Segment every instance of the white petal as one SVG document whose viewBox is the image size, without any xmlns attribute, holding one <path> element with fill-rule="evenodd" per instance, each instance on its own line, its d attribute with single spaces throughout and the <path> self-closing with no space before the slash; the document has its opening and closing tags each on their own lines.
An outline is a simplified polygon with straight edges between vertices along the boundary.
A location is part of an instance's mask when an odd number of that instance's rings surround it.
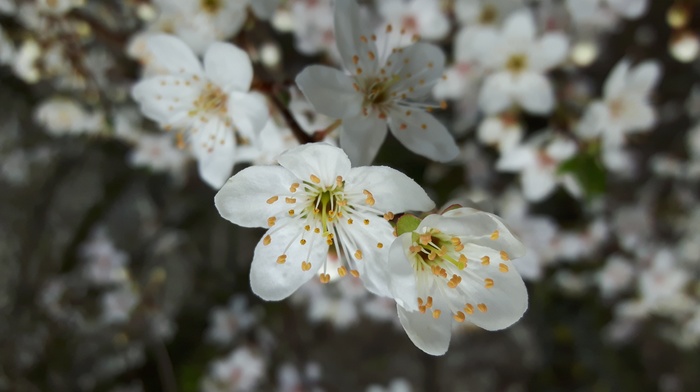
<svg viewBox="0 0 700 392">
<path fill-rule="evenodd" d="M 215 42 L 210 45 L 205 54 L 204 59 L 204 63 L 205 73 L 208 79 L 227 92 L 233 90 L 247 92 L 250 88 L 253 77 L 253 71 L 252 64 L 248 55 L 246 52 L 231 44 L 222 42 Z"/>
<path fill-rule="evenodd" d="M 147 38 L 147 45 L 157 65 L 166 69 L 173 74 L 185 74 L 202 75 L 202 68 L 199 60 L 191 49 L 181 40 L 173 36 L 165 34 L 155 34 Z"/>
<path fill-rule="evenodd" d="M 536 159 L 535 152 L 531 146 L 524 146 L 518 147 L 507 152 L 502 155 L 496 165 L 497 170 L 505 172 L 518 172 L 533 164 Z"/>
<path fill-rule="evenodd" d="M 502 137 L 505 131 L 503 122 L 500 118 L 496 117 L 488 117 L 483 119 L 479 126 L 477 130 L 477 136 L 480 141 L 485 144 L 490 145 L 494 145 L 498 144 Z"/>
<path fill-rule="evenodd" d="M 604 87 L 604 96 L 609 99 L 618 97 L 625 90 L 630 65 L 627 60 L 622 60 L 615 66 L 606 80 Z"/>
<path fill-rule="evenodd" d="M 343 119 L 343 128 L 340 134 L 340 145 L 347 154 L 352 162 L 353 166 L 368 165 L 372 163 L 385 139 L 387 132 L 387 127 L 386 120 L 381 119 L 374 115 L 359 116 Z"/>
<path fill-rule="evenodd" d="M 481 88 L 479 96 L 479 105 L 483 111 L 489 114 L 497 114 L 507 109 L 512 104 L 512 100 L 511 96 L 512 92 L 512 78 L 508 72 L 500 72 L 489 76 L 488 76 Z"/>
<path fill-rule="evenodd" d="M 399 319 L 410 340 L 420 349 L 426 353 L 432 355 L 443 355 L 447 351 L 451 337 L 451 317 L 446 311 L 437 319 L 433 318 L 431 313 L 410 312 L 397 305 Z"/>
<path fill-rule="evenodd" d="M 625 17 L 629 19 L 635 19 L 641 17 L 645 12 L 648 6 L 649 0 L 608 0 L 608 4 L 620 14 Z"/>
<path fill-rule="evenodd" d="M 552 32 L 544 35 L 539 41 L 536 46 L 533 54 L 531 60 L 533 63 L 532 69 L 539 71 L 546 71 L 559 65 L 566 59 L 569 46 L 569 39 L 565 34 L 558 32 Z"/>
<path fill-rule="evenodd" d="M 233 92 L 229 96 L 229 103 L 228 107 L 229 113 L 237 129 L 241 135 L 250 139 L 257 137 L 269 120 L 269 110 L 263 95 L 256 92 L 251 93 Z"/>
<path fill-rule="evenodd" d="M 200 177 L 209 185 L 213 188 L 220 189 L 231 175 L 236 158 L 236 141 L 234 137 L 233 131 L 218 120 L 212 119 L 203 127 L 197 131 L 197 138 L 192 141 L 192 149 L 198 161 L 198 166 Z"/>
<path fill-rule="evenodd" d="M 280 0 L 257 0 L 249 2 L 253 11 L 257 18 L 264 20 L 270 19 L 274 14 L 276 9 L 280 2 Z"/>
<path fill-rule="evenodd" d="M 365 190 L 370 191 L 376 203 L 372 206 L 379 211 L 399 213 L 407 211 L 427 211 L 432 209 L 436 206 L 419 184 L 404 174 L 390 167 L 378 166 L 365 166 L 351 169 L 346 179 L 346 187 L 349 192 L 361 193 Z"/>
<path fill-rule="evenodd" d="M 604 132 L 605 126 L 610 116 L 606 105 L 599 101 L 595 101 L 589 105 L 576 128 L 576 134 L 583 139 L 591 139 L 599 136 Z"/>
<path fill-rule="evenodd" d="M 511 259 L 519 258 L 527 252 L 523 243 L 513 235 L 511 231 L 498 216 L 471 208 L 464 207 L 451 210 L 441 215 L 430 215 L 421 222 L 419 230 L 424 227 L 436 228 L 445 233 L 460 237 L 464 243 L 470 243 L 490 248 L 499 251 L 505 251 Z M 493 235 L 497 232 L 495 239 Z"/>
<path fill-rule="evenodd" d="M 311 175 L 316 176 L 321 180 L 319 185 L 331 186 L 335 184 L 337 176 L 345 177 L 349 174 L 351 166 L 350 160 L 342 150 L 336 147 L 323 143 L 312 143 L 296 147 L 291 149 L 279 156 L 278 161 L 280 165 L 287 169 L 303 181 L 311 181 Z"/>
<path fill-rule="evenodd" d="M 360 113 L 363 97 L 361 93 L 357 92 L 353 86 L 353 79 L 340 71 L 329 67 L 318 65 L 313 65 L 305 68 L 296 78 L 296 83 L 315 110 L 325 115 L 336 118 L 354 117 Z"/>
<path fill-rule="evenodd" d="M 182 112 L 187 112 L 192 109 L 192 102 L 197 98 L 199 91 L 195 86 L 186 84 L 187 79 L 179 76 L 159 76 L 138 82 L 132 89 L 132 96 L 140 105 L 142 111 L 145 116 L 161 124 L 165 124 L 171 122 L 174 118 L 179 117 Z"/>
<path fill-rule="evenodd" d="M 416 43 L 393 53 L 389 56 L 388 60 L 393 64 L 389 72 L 393 77 L 397 77 L 398 81 L 391 91 L 399 95 L 404 94 L 410 98 L 422 98 L 429 94 L 435 84 L 441 77 L 444 70 L 445 56 L 442 50 L 438 47 L 434 45 L 425 43 Z"/>
<path fill-rule="evenodd" d="M 370 60 L 366 54 L 370 51 L 377 55 L 377 48 L 373 41 L 369 39 L 372 31 L 361 18 L 360 10 L 355 0 L 337 0 L 335 4 L 334 16 L 335 36 L 337 47 L 346 69 L 353 72 L 357 66 L 354 64 L 353 57 L 357 55 L 359 59 L 359 67 L 365 68 L 365 71 L 374 72 L 375 61 Z M 365 37 L 364 41 L 361 37 Z"/>
<path fill-rule="evenodd" d="M 533 14 L 527 9 L 523 9 L 513 13 L 504 21 L 503 34 L 505 38 L 516 46 L 520 43 L 523 44 L 528 45 L 535 39 L 536 33 L 536 27 Z"/>
<path fill-rule="evenodd" d="M 628 76 L 629 84 L 629 90 L 641 95 L 648 95 L 658 82 L 661 76 L 661 67 L 659 63 L 655 61 L 645 61 L 632 69 Z"/>
<path fill-rule="evenodd" d="M 392 296 L 398 305 L 408 311 L 418 311 L 418 304 L 417 299 L 418 295 L 416 285 L 416 272 L 413 267 L 409 258 L 410 253 L 409 248 L 412 244 L 412 233 L 404 233 L 393 241 L 389 250 L 388 263 L 389 290 Z"/>
<path fill-rule="evenodd" d="M 528 306 L 528 295 L 527 290 L 522 279 L 511 261 L 502 260 L 498 251 L 472 244 L 465 244 L 464 254 L 470 260 L 461 275 L 462 281 L 459 286 L 466 292 L 466 301 L 473 306 L 473 314 L 466 314 L 466 320 L 488 330 L 499 330 L 510 326 L 521 318 Z M 486 288 L 484 279 L 492 279 L 494 284 L 492 288 Z M 483 256 L 488 256 L 490 261 L 487 265 L 480 260 Z M 479 309 L 478 304 L 486 305 L 485 312 Z"/>
<path fill-rule="evenodd" d="M 312 278 L 327 259 L 328 247 L 321 234 L 315 234 L 312 230 L 308 232 L 304 231 L 302 221 L 295 221 L 290 223 L 278 230 L 274 227 L 265 234 L 271 237 L 270 245 L 265 245 L 262 239 L 256 246 L 250 272 L 251 290 L 261 298 L 268 301 L 277 301 L 288 297 L 302 285 Z M 307 272 L 302 269 L 302 262 L 311 262 L 311 267 Z M 287 255 L 286 261 L 282 264 L 276 262 L 281 255 Z M 300 242 L 302 233 L 307 242 L 304 246 Z"/>
<path fill-rule="evenodd" d="M 552 193 L 557 185 L 554 173 L 550 171 L 536 168 L 531 168 L 524 171 L 521 176 L 521 181 L 523 188 L 523 194 L 527 200 L 535 202 L 543 200 Z"/>
<path fill-rule="evenodd" d="M 643 131 L 647 131 L 656 124 L 656 114 L 652 106 L 642 99 L 636 98 L 631 98 L 625 101 L 625 109 L 621 115 L 620 120 L 620 124 L 624 126 L 626 132 Z"/>
<path fill-rule="evenodd" d="M 289 194 L 289 187 L 300 180 L 284 168 L 277 166 L 252 166 L 242 170 L 228 180 L 215 197 L 215 204 L 221 216 L 235 224 L 246 227 L 267 227 L 269 217 L 277 216 L 286 212 L 288 208 L 284 201 L 284 195 Z M 269 199 L 276 196 L 278 198 L 274 203 L 268 203 Z"/>
<path fill-rule="evenodd" d="M 456 144 L 453 137 L 448 131 L 445 126 L 432 115 L 425 111 L 418 109 L 410 110 L 411 115 L 406 115 L 406 112 L 399 110 L 393 110 L 390 114 L 390 120 L 389 125 L 390 129 L 396 138 L 407 148 L 417 154 L 421 155 L 438 162 L 448 162 L 456 158 L 459 153 L 459 149 Z"/>
<path fill-rule="evenodd" d="M 553 89 L 549 80 L 546 76 L 536 73 L 524 73 L 514 79 L 515 83 L 513 90 L 514 95 L 520 106 L 530 113 L 543 115 L 549 113 L 553 110 L 555 103 L 555 99 Z"/>
<path fill-rule="evenodd" d="M 390 297 L 387 260 L 390 243 L 394 240 L 392 227 L 383 217 L 361 212 L 347 213 L 337 224 L 336 229 L 339 230 L 338 241 L 346 249 L 346 256 L 352 260 L 349 264 L 355 266 L 367 290 L 376 295 Z M 361 251 L 361 259 L 356 256 L 357 251 Z M 348 219 L 353 219 L 353 224 L 348 223 Z M 369 223 L 365 224 L 366 219 Z"/>
</svg>

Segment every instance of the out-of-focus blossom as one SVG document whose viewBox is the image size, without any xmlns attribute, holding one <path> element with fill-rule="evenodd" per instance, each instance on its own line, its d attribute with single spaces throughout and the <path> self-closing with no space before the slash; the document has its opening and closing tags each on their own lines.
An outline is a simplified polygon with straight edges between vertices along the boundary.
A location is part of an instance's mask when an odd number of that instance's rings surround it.
<svg viewBox="0 0 700 392">
<path fill-rule="evenodd" d="M 444 66 L 444 55 L 438 47 L 423 43 L 417 43 L 397 50 L 379 51 L 383 43 L 376 43 L 372 38 L 372 30 L 366 27 L 359 15 L 360 11 L 354 0 L 337 2 L 334 14 L 336 41 L 344 66 L 350 75 L 328 67 L 319 65 L 309 66 L 296 77 L 297 85 L 317 111 L 330 117 L 341 119 L 343 128 L 340 134 L 340 144 L 355 165 L 364 165 L 372 162 L 387 135 L 387 126 L 400 142 L 413 152 L 441 162 L 449 161 L 457 156 L 458 149 L 452 137 L 444 126 L 425 110 L 426 104 L 415 102 L 429 94 L 442 73 Z M 387 27 L 389 33 L 393 28 Z"/>
<path fill-rule="evenodd" d="M 649 0 L 567 0 L 566 4 L 571 15 L 577 23 L 600 25 L 602 23 L 601 19 L 607 24 L 611 24 L 615 17 L 622 17 L 626 19 L 638 19 L 645 13 L 648 7 Z"/>
<path fill-rule="evenodd" d="M 538 201 L 542 200 L 551 194 L 559 183 L 564 185 L 568 191 L 574 195 L 580 195 L 580 189 L 578 184 L 571 174 L 559 174 L 558 169 L 560 164 L 575 155 L 577 151 L 577 145 L 573 141 L 556 135 L 550 139 L 546 134 L 541 134 L 535 139 L 525 144 L 515 148 L 502 155 L 497 164 L 497 169 L 506 172 L 519 172 L 524 195 L 529 201 Z"/>
<path fill-rule="evenodd" d="M 36 41 L 32 39 L 25 39 L 19 47 L 14 57 L 13 70 L 18 77 L 28 83 L 35 83 L 39 81 L 41 74 L 37 66 L 37 62 L 42 54 L 42 50 Z"/>
<path fill-rule="evenodd" d="M 144 167 L 156 172 L 162 172 L 171 174 L 174 178 L 179 179 L 183 177 L 185 168 L 190 158 L 185 152 L 175 146 L 173 139 L 168 135 L 156 135 L 143 133 L 139 136 L 129 157 L 129 163 L 135 167 Z"/>
<path fill-rule="evenodd" d="M 378 3 L 378 11 L 385 21 L 402 30 L 411 35 L 417 34 L 422 38 L 428 40 L 439 40 L 445 37 L 449 31 L 450 27 L 449 21 L 441 7 L 440 3 L 430 0 L 385 0 Z"/>
<path fill-rule="evenodd" d="M 223 359 L 215 361 L 211 366 L 210 371 L 201 383 L 201 390 L 205 392 L 250 392 L 255 391 L 257 386 L 265 374 L 266 368 L 266 362 L 259 352 L 247 347 L 240 347 L 231 352 L 229 356 Z"/>
<path fill-rule="evenodd" d="M 104 127 L 104 116 L 99 110 L 91 113 L 87 111 L 75 101 L 64 98 L 52 98 L 41 103 L 35 110 L 35 118 L 52 136 L 84 134 L 93 134 L 102 131 Z"/>
<path fill-rule="evenodd" d="M 212 342 L 221 345 L 225 345 L 231 343 L 239 334 L 248 330 L 254 326 L 259 320 L 259 313 L 254 309 L 250 309 L 246 297 L 241 295 L 237 295 L 232 297 L 227 307 L 217 307 L 211 310 L 209 318 L 210 322 L 209 326 L 206 332 L 206 338 Z"/>
<path fill-rule="evenodd" d="M 481 88 L 479 100 L 480 107 L 488 114 L 497 114 L 516 104 L 530 113 L 543 115 L 551 112 L 556 104 L 552 85 L 545 73 L 563 62 L 567 56 L 569 43 L 566 35 L 558 32 L 548 32 L 539 37 L 533 15 L 528 9 L 512 13 L 505 21 L 501 31 L 491 30 L 483 31 L 478 36 L 479 40 L 478 45 L 479 61 L 484 67 L 492 72 L 485 80 Z"/>
<path fill-rule="evenodd" d="M 400 321 L 412 342 L 420 349 L 431 355 L 442 355 L 447 351 L 451 336 L 453 317 L 456 322 L 468 321 L 487 330 L 498 330 L 508 327 L 521 318 L 528 306 L 527 291 L 522 279 L 511 261 L 526 253 L 523 244 L 513 236 L 499 218 L 494 215 L 469 208 L 458 208 L 446 212 L 442 215 L 430 215 L 421 221 L 415 230 L 401 234 L 392 245 L 389 254 L 389 277 L 391 294 L 395 298 Z"/>
<path fill-rule="evenodd" d="M 685 286 L 689 282 L 690 277 L 687 271 L 680 267 L 675 255 L 668 249 L 661 249 L 653 254 L 650 267 L 640 273 L 639 280 L 639 289 L 643 302 L 650 307 L 668 306 L 670 301 L 674 301 L 681 293 Z"/>
<path fill-rule="evenodd" d="M 129 257 L 127 253 L 117 248 L 109 237 L 103 228 L 93 233 L 92 238 L 81 246 L 80 253 L 84 261 L 84 275 L 90 282 L 100 285 L 107 285 L 125 282 L 128 278 L 128 274 L 126 266 L 129 261 Z"/>
<path fill-rule="evenodd" d="M 655 62 L 649 60 L 632 68 L 627 60 L 623 60 L 615 66 L 605 83 L 603 99 L 590 104 L 577 128 L 577 133 L 583 138 L 588 139 L 601 137 L 605 149 L 615 149 L 624 144 L 626 134 L 647 131 L 656 124 L 656 113 L 650 101 L 650 96 L 661 75 L 661 67 Z"/>
<path fill-rule="evenodd" d="M 523 135 L 523 129 L 519 121 L 511 115 L 507 114 L 487 118 L 482 121 L 477 130 L 477 136 L 480 141 L 485 144 L 497 147 L 502 154 L 506 153 L 519 145 Z"/>
<path fill-rule="evenodd" d="M 375 384 L 373 384 L 367 387 L 366 392 L 412 392 L 413 389 L 409 381 L 402 378 L 398 378 L 400 379 L 395 379 L 390 382 L 387 387 L 385 387 Z"/>
<path fill-rule="evenodd" d="M 138 305 L 140 298 L 139 293 L 135 290 L 137 289 L 129 284 L 125 284 L 115 289 L 107 292 L 102 296 L 102 318 L 105 323 L 110 324 L 116 324 L 123 323 L 129 320 L 132 310 Z"/>
<path fill-rule="evenodd" d="M 632 284 L 635 273 L 635 267 L 626 259 L 618 255 L 613 255 L 607 259 L 604 267 L 599 272 L 596 277 L 599 288 L 603 297 L 608 298 L 612 297 L 621 291 L 626 289 Z"/>
<path fill-rule="evenodd" d="M 255 249 L 250 278 L 253 292 L 265 300 L 280 300 L 286 298 L 323 268 L 322 280 L 327 282 L 331 278 L 326 272 L 329 246 L 333 246 L 337 255 L 341 255 L 344 261 L 338 272 L 343 275 L 350 271 L 355 277 L 359 275 L 369 290 L 380 295 L 387 295 L 385 259 L 388 248 L 393 240 L 392 227 L 385 219 L 407 210 L 430 210 L 435 205 L 415 182 L 400 172 L 387 167 L 369 167 L 351 168 L 350 161 L 344 151 L 332 146 L 318 143 L 300 146 L 290 150 L 277 159 L 281 166 L 249 167 L 239 172 L 228 181 L 215 197 L 215 204 L 222 217 L 234 223 L 247 227 L 270 227 Z"/>
<path fill-rule="evenodd" d="M 149 45 L 158 64 L 168 69 L 169 74 L 145 79 L 133 87 L 133 95 L 146 116 L 158 122 L 163 129 L 177 131 L 183 145 L 188 141 L 193 155 L 198 159 L 201 178 L 214 188 L 219 188 L 231 174 L 236 157 L 237 138 L 244 138 L 253 142 L 268 120 L 268 110 L 263 97 L 249 91 L 253 76 L 252 65 L 247 53 L 228 43 L 213 43 L 204 55 L 204 68 L 193 52 L 183 42 L 172 36 L 158 35 L 149 38 Z"/>
</svg>

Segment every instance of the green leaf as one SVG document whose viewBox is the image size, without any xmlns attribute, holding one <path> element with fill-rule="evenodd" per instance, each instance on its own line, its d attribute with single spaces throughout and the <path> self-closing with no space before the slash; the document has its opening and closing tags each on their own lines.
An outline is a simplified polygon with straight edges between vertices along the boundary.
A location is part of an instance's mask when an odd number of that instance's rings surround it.
<svg viewBox="0 0 700 392">
<path fill-rule="evenodd" d="M 414 215 L 409 214 L 405 214 L 398 219 L 396 229 L 399 236 L 405 233 L 415 231 L 420 224 L 422 220 Z"/>
<path fill-rule="evenodd" d="M 558 174 L 572 174 L 579 182 L 587 197 L 593 197 L 604 193 L 606 189 L 606 171 L 600 163 L 597 155 L 594 151 L 590 151 L 579 154 L 568 160 L 561 163 L 558 169 Z"/>
</svg>

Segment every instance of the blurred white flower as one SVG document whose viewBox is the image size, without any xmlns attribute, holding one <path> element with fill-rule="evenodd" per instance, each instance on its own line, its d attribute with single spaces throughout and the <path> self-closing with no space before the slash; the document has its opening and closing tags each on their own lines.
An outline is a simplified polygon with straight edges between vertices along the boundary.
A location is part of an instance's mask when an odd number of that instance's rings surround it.
<svg viewBox="0 0 700 392">
<path fill-rule="evenodd" d="M 12 65 L 14 73 L 21 79 L 27 83 L 35 83 L 39 81 L 41 74 L 37 66 L 37 62 L 40 58 L 42 54 L 42 49 L 34 39 L 26 39 L 21 44 L 14 57 L 14 61 Z"/>
<path fill-rule="evenodd" d="M 148 38 L 148 44 L 158 64 L 168 68 L 169 75 L 157 76 L 141 81 L 134 86 L 132 94 L 146 116 L 158 122 L 163 129 L 177 131 L 181 147 L 188 141 L 193 155 L 198 159 L 200 176 L 212 187 L 219 188 L 231 174 L 236 158 L 237 138 L 254 141 L 267 122 L 269 114 L 264 98 L 249 91 L 253 76 L 252 65 L 248 56 L 244 51 L 230 44 L 217 42 L 211 45 L 204 56 L 204 67 L 190 49 L 179 39 L 166 35 L 156 35 Z"/>
<path fill-rule="evenodd" d="M 235 175 L 227 182 L 215 197 L 215 204 L 222 217 L 243 227 L 270 227 L 268 231 L 256 247 L 250 274 L 252 291 L 265 300 L 280 300 L 289 296 L 323 267 L 322 281 L 330 281 L 330 275 L 326 273 L 329 246 L 333 246 L 337 254 L 342 256 L 344 263 L 338 270 L 341 276 L 348 272 L 361 277 L 369 290 L 380 295 L 386 295 L 385 260 L 389 245 L 393 239 L 393 229 L 385 219 L 405 210 L 429 210 L 435 205 L 415 182 L 400 172 L 387 167 L 366 167 L 352 168 L 346 154 L 338 148 L 324 144 L 306 144 L 287 151 L 278 158 L 279 166 L 258 166 L 246 168 Z"/>
<path fill-rule="evenodd" d="M 136 289 L 129 284 L 124 284 L 115 289 L 107 292 L 102 297 L 102 321 L 108 324 L 114 324 L 123 323 L 129 320 L 131 312 L 139 303 L 140 297 Z"/>
<path fill-rule="evenodd" d="M 477 136 L 480 141 L 485 144 L 497 147 L 502 154 L 505 154 L 519 145 L 523 135 L 523 129 L 518 119 L 512 115 L 507 113 L 498 116 L 488 117 L 482 120 L 477 130 Z"/>
<path fill-rule="evenodd" d="M 412 392 L 413 389 L 409 381 L 402 378 L 398 378 L 391 381 L 386 388 L 382 386 L 374 384 L 367 387 L 366 392 Z"/>
<path fill-rule="evenodd" d="M 652 255 L 651 265 L 640 273 L 638 284 L 643 303 L 652 308 L 671 305 L 681 294 L 686 285 L 691 280 L 691 275 L 683 268 L 678 263 L 675 256 L 670 249 L 660 249 Z"/>
<path fill-rule="evenodd" d="M 369 164 L 375 157 L 387 134 L 387 125 L 399 141 L 411 151 L 442 163 L 457 157 L 458 148 L 446 128 L 425 109 L 431 106 L 415 101 L 428 95 L 442 74 L 444 66 L 444 55 L 438 47 L 419 42 L 403 48 L 379 52 L 372 30 L 366 27 L 359 14 L 360 10 L 354 0 L 337 1 L 334 15 L 336 42 L 344 66 L 350 75 L 329 67 L 318 65 L 309 66 L 298 75 L 296 81 L 298 86 L 317 111 L 330 117 L 342 119 L 343 128 L 340 134 L 340 144 L 355 165 Z M 389 24 L 387 34 L 393 30 Z"/>
<path fill-rule="evenodd" d="M 156 172 L 163 172 L 171 174 L 175 179 L 181 179 L 184 175 L 185 168 L 190 159 L 188 155 L 174 145 L 172 138 L 168 135 L 155 135 L 142 133 L 135 142 L 135 145 L 129 156 L 129 163 L 135 167 L 144 167 Z"/>
<path fill-rule="evenodd" d="M 75 101 L 65 98 L 51 98 L 41 103 L 36 107 L 34 115 L 37 120 L 52 136 L 84 134 L 93 134 L 102 131 L 105 126 L 103 112 L 97 111 L 91 113 L 87 111 Z"/>
<path fill-rule="evenodd" d="M 523 244 L 513 236 L 499 218 L 494 215 L 469 208 L 457 208 L 440 215 L 428 215 L 414 231 L 401 234 L 391 246 L 389 257 L 389 288 L 396 301 L 399 318 L 410 339 L 419 348 L 430 355 L 442 355 L 447 351 L 451 336 L 452 319 L 458 322 L 468 321 L 487 330 L 498 330 L 508 327 L 520 319 L 528 306 L 527 291 L 522 279 L 511 261 L 526 253 Z"/>
<path fill-rule="evenodd" d="M 228 357 L 214 362 L 211 366 L 209 374 L 206 375 L 201 384 L 201 390 L 205 392 L 250 392 L 255 391 L 258 384 L 263 379 L 266 369 L 266 363 L 264 359 L 258 352 L 246 347 L 240 347 L 231 352 Z"/>
<path fill-rule="evenodd" d="M 617 255 L 612 255 L 607 260 L 604 267 L 597 274 L 596 279 L 603 298 L 608 298 L 612 297 L 621 291 L 629 287 L 633 281 L 635 274 L 635 267 L 624 257 Z"/>
<path fill-rule="evenodd" d="M 595 19 L 609 19 L 609 14 L 627 19 L 638 19 L 647 11 L 649 0 L 566 0 L 566 4 L 571 15 L 576 23 L 586 23 L 601 24 Z"/>
<path fill-rule="evenodd" d="M 128 273 L 126 266 L 129 261 L 128 253 L 116 248 L 114 244 L 104 229 L 98 229 L 91 237 L 88 242 L 84 243 L 80 249 L 80 254 L 84 262 L 84 274 L 87 280 L 95 284 L 102 285 L 106 285 L 124 282 L 128 279 Z"/>
<path fill-rule="evenodd" d="M 479 103 L 481 108 L 488 114 L 500 113 L 515 104 L 532 113 L 542 115 L 550 113 L 556 104 L 552 84 L 544 73 L 559 65 L 566 59 L 569 43 L 567 36 L 559 32 L 548 32 L 537 38 L 537 27 L 532 13 L 527 9 L 511 14 L 505 21 L 501 30 L 484 30 L 478 36 L 478 50 L 480 63 L 492 72 L 485 80 L 481 88 Z"/>
<path fill-rule="evenodd" d="M 499 171 L 519 173 L 524 195 L 528 201 L 541 201 L 551 194 L 560 183 L 564 185 L 569 192 L 576 196 L 580 194 L 580 188 L 574 177 L 570 174 L 560 174 L 558 170 L 560 164 L 576 154 L 578 147 L 574 141 L 558 136 L 550 137 L 546 134 L 542 134 L 530 142 L 515 148 L 502 155 L 496 166 Z"/>
<path fill-rule="evenodd" d="M 385 21 L 400 29 L 404 30 L 411 35 L 418 34 L 422 38 L 428 40 L 439 40 L 445 37 L 450 29 L 450 23 L 441 7 L 440 3 L 432 0 L 384 0 L 378 3 L 378 11 Z"/>
<path fill-rule="evenodd" d="M 656 123 L 656 113 L 650 101 L 650 94 L 661 76 L 661 69 L 658 63 L 651 61 L 644 62 L 634 67 L 626 60 L 622 60 L 613 69 L 605 82 L 603 99 L 590 104 L 577 128 L 578 135 L 585 139 L 601 137 L 604 145 L 604 149 L 615 149 L 624 144 L 626 134 L 650 130 Z"/>
<path fill-rule="evenodd" d="M 250 309 L 246 297 L 242 295 L 236 295 L 231 298 L 228 307 L 217 307 L 211 310 L 209 314 L 209 326 L 205 332 L 207 340 L 220 345 L 225 345 L 230 343 L 241 333 L 247 331 L 255 325 L 259 320 L 259 313 L 254 309 Z"/>
</svg>

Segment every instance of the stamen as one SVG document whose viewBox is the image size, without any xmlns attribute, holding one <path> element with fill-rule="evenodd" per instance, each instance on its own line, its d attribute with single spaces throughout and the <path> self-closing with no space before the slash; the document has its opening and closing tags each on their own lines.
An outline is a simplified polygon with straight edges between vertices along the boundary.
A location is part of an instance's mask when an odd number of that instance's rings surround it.
<svg viewBox="0 0 700 392">
<path fill-rule="evenodd" d="M 309 271 L 311 268 L 311 263 L 304 261 L 303 261 L 301 265 L 301 269 L 304 271 Z"/>
<path fill-rule="evenodd" d="M 271 242 L 271 237 L 270 235 L 266 235 L 263 240 L 263 244 L 266 246 L 270 244 Z"/>
<path fill-rule="evenodd" d="M 277 196 L 273 196 L 266 200 L 267 204 L 272 204 L 276 202 L 277 201 L 279 197 Z"/>
</svg>

